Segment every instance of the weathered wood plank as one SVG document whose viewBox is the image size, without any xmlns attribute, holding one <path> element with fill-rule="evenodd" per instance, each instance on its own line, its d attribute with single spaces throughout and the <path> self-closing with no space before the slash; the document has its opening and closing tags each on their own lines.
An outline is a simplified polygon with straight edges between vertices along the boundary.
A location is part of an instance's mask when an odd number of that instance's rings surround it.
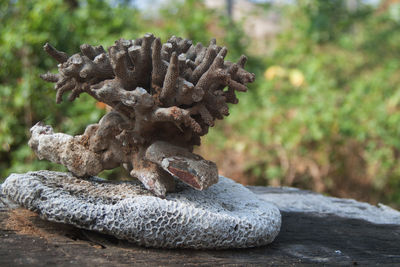
<svg viewBox="0 0 400 267">
<path fill-rule="evenodd" d="M 73 265 L 88 266 L 101 265 L 120 266 L 136 264 L 145 266 L 166 265 L 183 265 L 187 266 L 210 265 L 284 265 L 308 263 L 349 265 L 356 264 L 364 265 L 377 264 L 400 264 L 400 225 L 388 225 L 374 224 L 364 220 L 339 217 L 335 215 L 294 212 L 282 212 L 282 229 L 276 240 L 268 246 L 250 249 L 212 251 L 180 250 L 165 250 L 139 247 L 113 237 L 75 228 L 67 225 L 52 223 L 41 220 L 35 213 L 22 209 L 9 209 L 0 202 L 0 266 L 30 265 L 35 266 L 69 266 Z M 263 194 L 262 189 L 258 188 L 256 193 Z"/>
</svg>

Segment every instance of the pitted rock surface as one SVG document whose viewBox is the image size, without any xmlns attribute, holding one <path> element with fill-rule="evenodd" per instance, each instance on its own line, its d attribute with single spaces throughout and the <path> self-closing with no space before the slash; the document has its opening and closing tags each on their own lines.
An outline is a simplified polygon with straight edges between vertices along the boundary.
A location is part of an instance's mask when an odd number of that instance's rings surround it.
<svg viewBox="0 0 400 267">
<path fill-rule="evenodd" d="M 249 190 L 227 178 L 221 176 L 218 183 L 203 191 L 198 191 L 188 186 L 181 186 L 179 192 L 170 194 L 164 199 L 154 196 L 143 188 L 141 184 L 130 182 L 108 182 L 95 177 L 85 180 L 79 179 L 68 173 L 45 171 L 39 171 L 23 174 L 13 174 L 8 177 L 1 187 L 2 193 L 9 199 L 23 206 L 40 214 L 42 218 L 47 220 L 75 225 L 80 228 L 98 231 L 148 247 L 213 249 L 255 247 L 271 243 L 278 234 L 281 224 L 281 216 L 279 210 L 274 204 L 261 200 Z"/>
</svg>

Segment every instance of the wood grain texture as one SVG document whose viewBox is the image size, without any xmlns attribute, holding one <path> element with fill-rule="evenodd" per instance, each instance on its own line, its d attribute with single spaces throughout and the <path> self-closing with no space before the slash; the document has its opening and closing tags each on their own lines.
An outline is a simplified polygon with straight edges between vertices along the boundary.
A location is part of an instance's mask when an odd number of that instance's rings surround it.
<svg viewBox="0 0 400 267">
<path fill-rule="evenodd" d="M 67 225 L 52 223 L 41 220 L 35 213 L 22 209 L 11 209 L 5 204 L 0 202 L 0 266 L 16 266 L 20 265 L 41 266 L 69 266 L 73 265 L 88 266 L 116 266 L 133 265 L 154 266 L 177 265 L 181 266 L 220 265 L 240 266 L 249 265 L 295 265 L 302 264 L 367 265 L 386 264 L 393 265 L 400 264 L 400 225 L 385 225 L 373 224 L 364 220 L 343 218 L 335 215 L 325 215 L 297 212 L 282 212 L 283 222 L 281 231 L 276 240 L 270 245 L 258 248 L 231 250 L 174 250 L 152 249 L 139 247 L 113 237 L 75 228 Z M 252 188 L 257 194 L 262 194 L 263 190 L 259 188 Z"/>
</svg>

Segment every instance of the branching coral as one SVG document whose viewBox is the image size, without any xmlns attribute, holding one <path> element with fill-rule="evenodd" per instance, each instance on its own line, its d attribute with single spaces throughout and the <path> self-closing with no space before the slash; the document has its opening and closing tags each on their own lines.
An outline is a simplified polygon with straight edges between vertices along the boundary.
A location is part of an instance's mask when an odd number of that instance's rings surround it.
<svg viewBox="0 0 400 267">
<path fill-rule="evenodd" d="M 83 135 L 73 137 L 62 134 L 54 134 L 51 127 L 38 124 L 32 128 L 31 146 L 39 156 L 64 165 L 77 176 L 95 175 L 105 169 L 112 169 L 122 164 L 132 176 L 138 178 L 148 189 L 161 196 L 174 189 L 174 176 L 198 190 L 202 190 L 218 181 L 218 172 L 215 164 L 192 153 L 193 145 L 200 145 L 200 137 L 206 134 L 216 119 L 221 119 L 229 114 L 228 103 L 237 104 L 236 91 L 243 92 L 247 90 L 246 84 L 254 81 L 254 75 L 244 70 L 246 57 L 242 56 L 237 63 L 224 61 L 228 49 L 216 45 L 215 39 L 211 40 L 209 46 L 205 47 L 200 43 L 195 45 L 189 40 L 173 36 L 164 44 L 151 34 L 147 34 L 142 38 L 131 40 L 120 39 L 105 52 L 102 46 L 80 45 L 81 53 L 70 56 L 57 50 L 49 44 L 44 45 L 45 51 L 57 61 L 59 73 L 55 74 L 49 73 L 41 75 L 42 79 L 56 84 L 57 95 L 56 102 L 60 103 L 64 94 L 70 91 L 69 100 L 73 101 L 84 92 L 112 107 L 112 111 L 105 115 L 98 124 L 89 125 Z"/>
</svg>

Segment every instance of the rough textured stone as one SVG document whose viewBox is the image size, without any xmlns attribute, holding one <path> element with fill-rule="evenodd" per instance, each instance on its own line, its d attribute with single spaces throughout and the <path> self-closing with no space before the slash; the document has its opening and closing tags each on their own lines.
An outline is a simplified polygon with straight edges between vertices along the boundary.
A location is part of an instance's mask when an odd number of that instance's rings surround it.
<svg viewBox="0 0 400 267">
<path fill-rule="evenodd" d="M 364 202 L 360 202 L 353 199 L 345 199 L 325 196 L 314 192 L 288 187 L 275 188 L 271 187 L 257 187 L 253 186 L 249 188 L 254 192 L 257 193 L 259 197 L 265 200 L 276 204 L 281 211 L 292 213 L 296 212 L 307 213 L 320 216 L 334 215 L 344 218 L 364 220 L 376 224 L 395 224 L 400 225 L 400 212 L 392 208 L 380 203 L 376 206 Z M 258 194 L 258 191 L 262 192 L 262 194 Z"/>
<path fill-rule="evenodd" d="M 0 266 L 125 266 L 129 265 L 150 266 L 299 266 L 307 265 L 338 266 L 370 266 L 375 265 L 400 266 L 400 224 L 376 224 L 360 219 L 347 218 L 327 213 L 310 210 L 319 208 L 307 208 L 305 212 L 293 211 L 282 211 L 282 224 L 280 232 L 276 239 L 271 244 L 256 248 L 219 250 L 165 249 L 156 249 L 141 247 L 123 240 L 119 240 L 112 236 L 77 228 L 66 224 L 54 223 L 40 219 L 37 214 L 21 208 L 13 209 L 0 193 Z M 259 196 L 273 194 L 276 199 L 280 193 L 284 197 L 294 198 L 314 193 L 307 191 L 284 188 L 256 187 L 251 186 L 250 190 Z M 340 203 L 341 206 L 351 206 L 359 203 Z M 314 206 L 318 206 L 318 202 L 307 202 Z"/>
<path fill-rule="evenodd" d="M 50 221 L 61 222 L 74 225 L 78 227 L 113 235 L 121 239 L 125 239 L 138 244 L 153 247 L 176 248 L 180 247 L 201 249 L 206 248 L 239 248 L 260 246 L 272 242 L 279 232 L 281 221 L 280 211 L 272 204 L 261 200 L 249 190 L 227 178 L 221 176 L 219 182 L 204 191 L 197 191 L 185 185 L 181 184 L 177 193 L 170 194 L 164 199 L 152 195 L 143 189 L 142 185 L 128 182 L 111 183 L 97 178 L 93 178 L 86 180 L 78 179 L 67 173 L 44 171 L 38 171 L 25 174 L 13 174 L 6 179 L 1 189 L 4 195 L 23 206 L 40 214 L 41 217 Z"/>
</svg>

